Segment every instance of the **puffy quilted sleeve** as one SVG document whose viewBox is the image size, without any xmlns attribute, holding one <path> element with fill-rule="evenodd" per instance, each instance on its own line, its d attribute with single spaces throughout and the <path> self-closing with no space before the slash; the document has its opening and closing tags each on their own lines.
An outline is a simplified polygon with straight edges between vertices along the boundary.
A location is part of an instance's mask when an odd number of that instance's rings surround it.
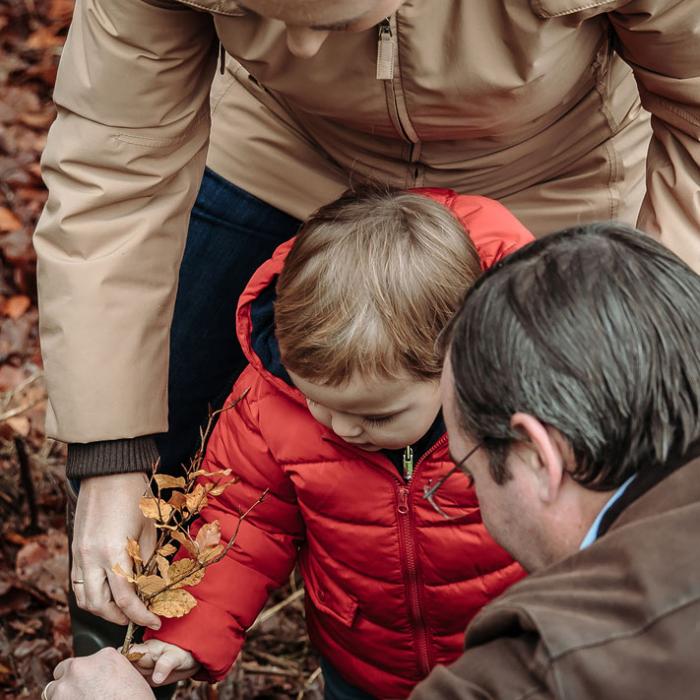
<svg viewBox="0 0 700 700">
<path fill-rule="evenodd" d="M 203 174 L 209 134 L 209 91 L 216 60 L 216 38 L 211 17 L 169 0 L 77 0 L 74 16 L 60 64 L 54 96 L 57 112 L 42 160 L 42 173 L 50 193 L 33 241 L 38 255 L 40 330 L 49 395 L 47 434 L 67 442 L 83 443 L 153 434 L 167 429 L 168 342 L 179 268 L 191 209 Z"/>
<path fill-rule="evenodd" d="M 209 472 L 229 467 L 240 480 L 217 497 L 212 497 L 191 530 L 193 534 L 206 522 L 219 521 L 224 541 L 231 537 L 239 523 L 239 513 L 248 509 L 267 488 L 269 492 L 241 523 L 235 544 L 221 561 L 208 568 L 202 582 L 189 590 L 197 600 L 197 607 L 180 619 L 162 619 L 162 627 L 157 633 L 148 632 L 147 638 L 157 638 L 188 650 L 204 666 L 199 678 L 215 682 L 225 676 L 241 649 L 246 629 L 252 624 L 263 607 L 271 590 L 284 584 L 295 565 L 298 547 L 303 537 L 303 526 L 292 483 L 272 457 L 259 430 L 257 404 L 246 397 L 237 405 L 223 413 L 210 440 L 204 466 Z M 244 374 L 237 386 L 246 378 Z"/>
<path fill-rule="evenodd" d="M 640 92 L 642 104 L 652 115 L 653 135 L 647 156 L 647 191 L 638 222 L 641 229 L 659 236 L 661 241 L 700 273 L 700 5 L 694 0 L 632 0 L 621 4 L 608 14 L 618 38 L 618 49 L 625 60 L 632 66 Z"/>
</svg>

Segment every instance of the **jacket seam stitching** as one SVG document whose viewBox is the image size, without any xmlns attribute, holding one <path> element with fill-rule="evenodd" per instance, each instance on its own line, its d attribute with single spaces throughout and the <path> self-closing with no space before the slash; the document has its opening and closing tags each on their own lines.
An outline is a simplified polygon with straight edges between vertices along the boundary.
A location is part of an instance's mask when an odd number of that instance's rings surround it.
<svg viewBox="0 0 700 700">
<path fill-rule="evenodd" d="M 544 9 L 541 1 L 536 0 L 536 5 L 545 16 L 551 18 L 564 16 L 588 9 L 608 4 L 614 4 L 615 0 L 599 0 L 567 10 L 565 10 L 555 13 L 551 13 Z"/>
<path fill-rule="evenodd" d="M 206 110 L 202 109 L 201 114 L 192 121 L 181 135 L 167 138 L 146 136 L 137 134 L 130 134 L 127 132 L 119 132 L 111 136 L 114 140 L 131 145 L 144 148 L 165 148 L 182 143 L 200 126 L 202 122 L 208 120 L 209 110 L 209 106 L 207 103 Z"/>
</svg>

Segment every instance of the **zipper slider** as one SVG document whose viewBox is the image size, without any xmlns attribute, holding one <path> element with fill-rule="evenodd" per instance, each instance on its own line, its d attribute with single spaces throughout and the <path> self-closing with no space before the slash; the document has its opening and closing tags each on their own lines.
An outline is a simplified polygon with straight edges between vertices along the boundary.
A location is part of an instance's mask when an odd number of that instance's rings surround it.
<svg viewBox="0 0 700 700">
<path fill-rule="evenodd" d="M 410 481 L 413 475 L 414 463 L 414 457 L 412 448 L 410 445 L 405 448 L 403 458 L 403 474 L 406 481 Z"/>
<path fill-rule="evenodd" d="M 379 26 L 376 72 L 376 79 L 381 80 L 393 80 L 394 72 L 394 46 L 392 30 L 389 18 L 386 18 Z"/>
<path fill-rule="evenodd" d="M 407 487 L 401 486 L 399 494 L 399 505 L 397 509 L 400 514 L 404 515 L 408 514 L 409 510 L 408 503 L 408 494 L 409 492 Z"/>
</svg>

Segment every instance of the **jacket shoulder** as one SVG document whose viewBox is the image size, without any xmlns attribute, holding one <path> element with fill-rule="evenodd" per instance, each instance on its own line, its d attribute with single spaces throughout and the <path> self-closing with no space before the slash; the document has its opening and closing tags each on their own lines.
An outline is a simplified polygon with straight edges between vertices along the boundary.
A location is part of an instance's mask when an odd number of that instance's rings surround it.
<svg viewBox="0 0 700 700">
<path fill-rule="evenodd" d="M 480 195 L 463 195 L 447 190 L 441 191 L 426 191 L 426 195 L 444 204 L 461 222 L 475 246 L 479 255 L 483 269 L 487 269 L 504 257 L 534 240 L 533 234 L 500 202 Z"/>
</svg>

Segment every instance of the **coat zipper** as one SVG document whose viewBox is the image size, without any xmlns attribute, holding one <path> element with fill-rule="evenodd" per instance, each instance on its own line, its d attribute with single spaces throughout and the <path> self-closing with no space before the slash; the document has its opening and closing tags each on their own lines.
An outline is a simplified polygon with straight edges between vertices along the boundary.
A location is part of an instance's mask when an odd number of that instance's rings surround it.
<svg viewBox="0 0 700 700">
<path fill-rule="evenodd" d="M 408 482 L 410 481 L 413 475 L 414 465 L 414 456 L 412 447 L 410 445 L 405 448 L 403 458 L 403 471 L 404 479 Z"/>
<path fill-rule="evenodd" d="M 421 599 L 421 585 L 419 576 L 414 533 L 415 525 L 410 504 L 410 497 L 415 475 L 420 465 L 438 449 L 446 444 L 448 439 L 445 433 L 431 448 L 424 453 L 414 465 L 412 448 L 410 452 L 411 470 L 411 478 L 405 481 L 401 480 L 395 467 L 392 474 L 386 472 L 386 476 L 393 482 L 397 499 L 398 522 L 402 569 L 405 561 L 404 577 L 410 613 L 409 620 L 416 645 L 418 660 L 418 669 L 421 677 L 427 676 L 433 666 L 431 650 L 430 636 L 423 612 L 424 606 Z M 404 451 L 404 474 L 406 467 L 406 460 L 409 453 Z M 329 442 L 336 442 L 330 438 Z"/>
<path fill-rule="evenodd" d="M 413 450 L 409 447 L 404 454 L 404 474 L 407 475 L 406 483 L 395 481 L 397 488 L 398 503 L 397 508 L 399 525 L 400 545 L 405 555 L 401 558 L 406 562 L 406 570 L 405 579 L 411 619 L 411 624 L 415 641 L 418 658 L 418 667 L 421 677 L 427 676 L 433 666 L 429 631 L 425 621 L 421 596 L 422 590 L 419 575 L 414 533 L 415 525 L 410 503 L 411 488 L 413 483 L 411 479 L 422 462 L 447 441 L 447 436 L 443 435 L 430 450 L 420 457 L 414 468 L 413 463 Z M 410 469 L 407 473 L 407 460 L 410 460 Z"/>
<path fill-rule="evenodd" d="M 398 37 L 392 26 L 392 19 L 388 17 L 378 25 L 378 38 L 376 72 L 377 79 L 383 81 L 385 89 L 387 108 L 391 122 L 399 135 L 407 145 L 406 152 L 404 158 L 410 165 L 405 182 L 405 187 L 415 187 L 421 184 L 423 167 L 418 163 L 421 152 L 421 145 L 418 135 L 410 122 L 407 106 L 405 102 L 401 80 L 400 71 L 396 71 L 398 47 Z"/>
</svg>

